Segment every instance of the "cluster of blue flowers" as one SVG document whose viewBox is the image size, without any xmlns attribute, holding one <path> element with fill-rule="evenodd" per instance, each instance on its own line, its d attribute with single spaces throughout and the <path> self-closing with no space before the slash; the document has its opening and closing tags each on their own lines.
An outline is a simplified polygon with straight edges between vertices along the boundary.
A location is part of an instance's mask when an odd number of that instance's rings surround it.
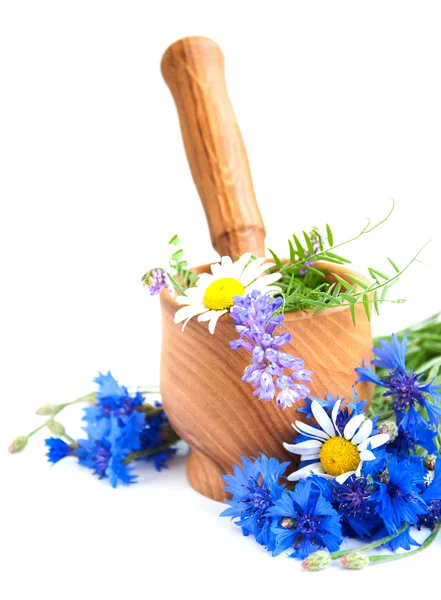
<svg viewBox="0 0 441 600">
<path fill-rule="evenodd" d="M 144 398 L 141 393 L 129 394 L 127 388 L 119 385 L 109 371 L 107 375 L 100 374 L 95 380 L 99 387 L 96 397 L 96 404 L 84 408 L 85 431 L 88 437 L 68 444 L 60 438 L 51 437 L 45 441 L 49 449 L 47 455 L 49 461 L 55 463 L 68 456 L 76 456 L 80 464 L 91 469 L 99 478 L 107 477 L 114 488 L 120 483 L 127 485 L 136 482 L 136 477 L 130 465 L 131 459 L 151 460 L 158 471 L 165 467 L 168 460 L 175 454 L 176 448 L 170 444 L 178 439 L 171 428 L 159 402 L 154 405 L 144 405 Z"/>
<path fill-rule="evenodd" d="M 293 406 L 298 401 L 306 398 L 311 390 L 302 382 L 311 382 L 312 371 L 304 370 L 304 361 L 287 353 L 281 351 L 281 347 L 291 341 L 292 337 L 288 331 L 275 335 L 276 329 L 282 325 L 284 319 L 283 314 L 276 314 L 283 302 L 281 297 L 273 298 L 255 290 L 245 297 L 235 297 L 230 314 L 234 321 L 236 329 L 240 335 L 239 339 L 232 341 L 230 346 L 234 349 L 243 348 L 251 353 L 252 363 L 245 369 L 243 380 L 252 384 L 255 389 L 254 395 L 263 400 L 272 401 L 278 388 L 280 390 L 276 398 L 276 404 L 283 409 Z M 285 373 L 287 369 L 292 370 L 290 374 Z"/>
<path fill-rule="evenodd" d="M 364 462 L 360 476 L 352 475 L 343 483 L 311 472 L 292 489 L 287 489 L 280 481 L 288 465 L 262 455 L 254 460 L 242 459 L 242 467 L 235 466 L 234 475 L 223 476 L 232 499 L 227 501 L 230 506 L 222 515 L 233 517 L 246 535 L 253 534 L 256 540 L 275 555 L 290 550 L 290 556 L 302 559 L 322 548 L 336 553 L 345 537 L 356 538 L 370 543 L 388 538 L 384 544 L 389 550 L 406 549 L 420 545 L 412 537 L 410 527 L 437 529 L 441 526 L 441 459 L 434 443 L 441 411 L 437 404 L 440 397 L 439 386 L 420 382 L 421 378 L 406 369 L 406 339 L 401 343 L 394 335 L 391 343 L 382 340 L 380 348 L 375 348 L 376 359 L 372 363 L 391 370 L 385 379 L 380 379 L 368 365 L 357 369 L 360 381 L 371 381 L 386 388 L 386 394 L 392 396 L 397 421 L 380 424 L 374 419 L 373 432 L 387 432 L 391 438 L 386 445 L 372 450 L 376 459 Z M 354 393 L 354 400 L 341 407 L 337 416 L 334 408 L 338 399 L 329 395 L 319 402 L 329 415 L 333 415 L 339 428 L 343 428 L 353 414 L 362 414 L 365 405 Z M 312 416 L 310 399 L 302 410 L 307 418 Z"/>
<path fill-rule="evenodd" d="M 422 383 L 423 375 L 415 375 L 406 365 L 407 333 L 401 343 L 394 333 L 391 344 L 381 339 L 380 348 L 373 348 L 376 358 L 371 362 L 374 366 L 390 370 L 387 378 L 381 379 L 367 363 L 362 367 L 356 369 L 359 376 L 358 381 L 368 381 L 385 388 L 384 396 L 392 399 L 393 406 L 398 427 L 398 438 L 395 444 L 405 452 L 415 446 L 420 446 L 430 453 L 435 452 L 434 438 L 437 432 L 438 424 L 441 414 L 441 407 L 436 405 L 441 398 L 441 386 L 435 386 L 434 382 Z"/>
</svg>

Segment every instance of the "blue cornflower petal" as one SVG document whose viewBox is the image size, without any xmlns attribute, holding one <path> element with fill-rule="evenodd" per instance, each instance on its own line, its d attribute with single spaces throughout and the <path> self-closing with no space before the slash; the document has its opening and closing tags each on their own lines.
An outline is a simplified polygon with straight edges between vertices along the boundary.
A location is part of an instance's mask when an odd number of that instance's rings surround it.
<svg viewBox="0 0 441 600">
<path fill-rule="evenodd" d="M 54 464 L 65 457 L 71 454 L 71 447 L 60 438 L 51 437 L 45 440 L 45 444 L 49 449 L 46 455 L 48 459 L 48 461 Z"/>
<path fill-rule="evenodd" d="M 391 334 L 392 341 L 388 343 L 385 339 L 380 340 L 380 348 L 376 347 L 374 350 L 376 357 L 372 362 L 377 367 L 393 370 L 397 368 L 403 371 L 406 371 L 406 364 L 407 334 L 406 332 L 401 343 L 396 334 Z"/>
<path fill-rule="evenodd" d="M 419 494 L 419 487 L 421 483 L 421 476 L 417 466 L 410 461 L 399 461 L 397 457 L 393 457 L 387 464 L 387 472 L 384 476 L 380 476 L 377 482 L 377 491 L 372 495 L 372 500 L 378 502 L 380 509 L 380 513 L 382 517 L 386 528 L 389 533 L 394 533 L 405 523 L 410 524 L 416 524 L 418 520 L 418 516 L 426 513 L 426 504 Z"/>
<path fill-rule="evenodd" d="M 275 517 L 275 521 L 272 525 L 271 530 L 275 537 L 273 555 L 277 555 L 289 548 L 294 549 L 290 556 L 303 559 L 311 553 L 321 548 L 326 548 L 331 552 L 338 550 L 342 541 L 342 534 L 340 517 L 329 501 L 324 498 L 319 488 L 312 478 L 299 481 L 294 491 L 284 491 L 281 496 L 269 510 L 268 512 Z"/>
<path fill-rule="evenodd" d="M 285 486 L 278 483 L 289 464 L 288 462 L 281 463 L 275 458 L 268 459 L 265 455 L 261 454 L 259 458 L 251 460 L 242 456 L 242 468 L 234 464 L 234 475 L 224 475 L 223 479 L 228 486 L 224 489 L 231 494 L 232 498 L 226 501 L 231 506 L 222 512 L 220 516 L 229 516 L 236 519 L 235 523 L 242 528 L 245 535 L 252 533 L 257 542 L 271 549 L 274 547 L 274 537 L 270 528 L 273 518 L 269 513 L 269 509 L 273 506 L 275 501 L 280 498 Z"/>
<path fill-rule="evenodd" d="M 113 376 L 109 370 L 106 376 L 100 372 L 94 380 L 99 386 L 98 390 L 97 395 L 98 400 L 108 397 L 123 397 L 128 396 L 128 392 L 126 386 L 120 386 Z"/>
</svg>

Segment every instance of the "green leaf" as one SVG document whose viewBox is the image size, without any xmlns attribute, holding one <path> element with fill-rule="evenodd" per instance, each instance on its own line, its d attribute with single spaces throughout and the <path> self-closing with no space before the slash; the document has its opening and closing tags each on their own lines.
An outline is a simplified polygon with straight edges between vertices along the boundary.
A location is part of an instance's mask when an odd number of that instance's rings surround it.
<svg viewBox="0 0 441 600">
<path fill-rule="evenodd" d="M 348 282 L 336 274 L 335 273 L 331 273 L 332 275 L 346 290 L 349 289 L 350 285 Z"/>
<path fill-rule="evenodd" d="M 326 224 L 326 229 L 328 242 L 331 247 L 333 246 L 333 234 L 329 224 Z"/>
<path fill-rule="evenodd" d="M 363 304 L 368 321 L 370 321 L 370 307 L 369 298 L 367 294 L 364 294 L 362 298 Z"/>
<path fill-rule="evenodd" d="M 378 292 L 379 291 L 375 290 L 373 296 L 374 305 L 377 315 L 379 315 L 379 305 Z"/>
<path fill-rule="evenodd" d="M 355 304 L 351 304 L 350 307 L 351 314 L 353 325 L 356 326 L 356 317 Z"/>
<path fill-rule="evenodd" d="M 325 270 L 326 272 L 320 270 L 312 266 L 309 266 L 305 268 L 309 269 L 307 270 L 314 273 L 322 278 L 326 278 L 326 273 L 330 271 Z"/>
<path fill-rule="evenodd" d="M 349 303 L 353 304 L 357 303 L 357 299 L 353 296 L 349 294 L 345 293 L 341 293 L 340 296 L 341 297 L 348 301 Z"/>
<path fill-rule="evenodd" d="M 390 286 L 389 285 L 385 285 L 383 288 L 381 295 L 380 302 L 383 302 L 385 300 L 388 290 Z"/>
<path fill-rule="evenodd" d="M 284 266 L 283 265 L 281 261 L 275 253 L 270 249 L 268 249 L 272 256 L 274 260 L 275 264 L 278 269 L 280 269 Z"/>
<path fill-rule="evenodd" d="M 170 240 L 168 243 L 170 245 L 175 245 L 175 246 L 179 244 L 179 239 L 178 234 L 175 234 Z"/>
<path fill-rule="evenodd" d="M 352 262 L 344 257 L 343 257 L 332 252 L 327 251 L 326 254 L 327 256 L 338 260 L 344 263 L 346 263 L 350 264 Z"/>
<path fill-rule="evenodd" d="M 345 276 L 349 279 L 357 284 L 361 287 L 366 290 L 369 286 L 364 282 L 360 279 L 350 274 L 345 273 Z"/>
<path fill-rule="evenodd" d="M 300 260 L 304 260 L 306 256 L 306 254 L 304 249 L 296 235 L 293 234 L 293 238 L 296 245 L 298 255 Z"/>
<path fill-rule="evenodd" d="M 177 250 L 171 257 L 171 259 L 176 261 L 177 263 L 182 257 L 183 259 L 184 254 L 183 250 Z"/>
<path fill-rule="evenodd" d="M 295 263 L 295 253 L 293 245 L 290 239 L 289 241 L 288 239 L 290 257 L 290 261 L 291 263 Z"/>
<path fill-rule="evenodd" d="M 397 273 L 401 272 L 400 271 L 400 269 L 396 264 L 391 258 L 387 257 L 388 259 L 388 260 Z"/>
<path fill-rule="evenodd" d="M 310 256 L 313 256 L 315 253 L 313 245 L 309 236 L 304 230 L 303 233 L 303 234 Z"/>
<path fill-rule="evenodd" d="M 377 270 L 372 268 L 368 268 L 369 272 L 370 273 L 372 277 L 377 278 L 376 276 L 378 276 L 386 280 L 389 280 L 389 276 Z"/>
<path fill-rule="evenodd" d="M 340 293 L 342 285 L 340 282 L 338 282 L 332 292 L 332 295 L 335 297 L 337 297 Z"/>
</svg>

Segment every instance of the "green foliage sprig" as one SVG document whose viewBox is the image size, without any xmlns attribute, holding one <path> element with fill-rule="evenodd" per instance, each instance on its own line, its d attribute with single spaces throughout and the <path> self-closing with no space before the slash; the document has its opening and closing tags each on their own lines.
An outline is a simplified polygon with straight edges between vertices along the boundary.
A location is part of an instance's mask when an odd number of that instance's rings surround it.
<svg viewBox="0 0 441 600">
<path fill-rule="evenodd" d="M 168 244 L 172 247 L 173 251 L 172 255 L 170 256 L 169 263 L 171 278 L 172 282 L 177 281 L 180 287 L 182 287 L 184 290 L 194 285 L 197 279 L 197 273 L 188 268 L 188 263 L 184 257 L 184 250 L 177 248 L 180 244 L 180 239 L 176 233 L 170 240 Z"/>
<path fill-rule="evenodd" d="M 326 243 L 315 227 L 309 234 L 303 230 L 304 243 L 295 235 L 288 241 L 289 251 L 289 262 L 280 259 L 273 250 L 269 250 L 275 262 L 273 271 L 278 270 L 283 274 L 278 284 L 281 288 L 284 303 L 281 309 L 284 312 L 312 309 L 318 312 L 330 307 L 349 306 L 354 324 L 356 326 L 356 306 L 361 304 L 369 321 L 373 309 L 379 315 L 380 305 L 385 302 L 402 303 L 404 299 L 389 300 L 387 295 L 390 288 L 418 257 L 425 246 L 412 258 L 404 268 L 400 269 L 392 259 L 388 258 L 389 264 L 393 269 L 392 276 L 369 266 L 368 270 L 373 282 L 369 283 L 351 274 L 344 274 L 345 279 L 333 272 L 331 268 L 324 268 L 316 264 L 318 260 L 338 265 L 351 264 L 350 260 L 335 252 L 338 248 L 355 241 L 364 235 L 370 233 L 388 220 L 394 209 L 394 203 L 385 218 L 372 225 L 369 219 L 363 229 L 355 236 L 336 245 L 331 227 L 326 225 Z"/>
</svg>

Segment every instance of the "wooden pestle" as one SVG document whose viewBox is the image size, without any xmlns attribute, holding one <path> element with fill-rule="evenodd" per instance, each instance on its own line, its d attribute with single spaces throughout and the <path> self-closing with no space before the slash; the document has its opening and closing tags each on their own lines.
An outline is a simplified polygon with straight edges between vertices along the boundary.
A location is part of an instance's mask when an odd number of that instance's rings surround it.
<svg viewBox="0 0 441 600">
<path fill-rule="evenodd" d="M 228 255 L 234 259 L 249 250 L 258 256 L 265 256 L 265 229 L 256 200 L 245 147 L 226 88 L 224 73 L 224 56 L 216 43 L 206 37 L 186 37 L 172 44 L 163 55 L 161 66 L 163 76 L 173 96 L 177 109 L 186 153 L 192 175 L 205 211 L 213 246 L 221 256 Z"/>
</svg>

